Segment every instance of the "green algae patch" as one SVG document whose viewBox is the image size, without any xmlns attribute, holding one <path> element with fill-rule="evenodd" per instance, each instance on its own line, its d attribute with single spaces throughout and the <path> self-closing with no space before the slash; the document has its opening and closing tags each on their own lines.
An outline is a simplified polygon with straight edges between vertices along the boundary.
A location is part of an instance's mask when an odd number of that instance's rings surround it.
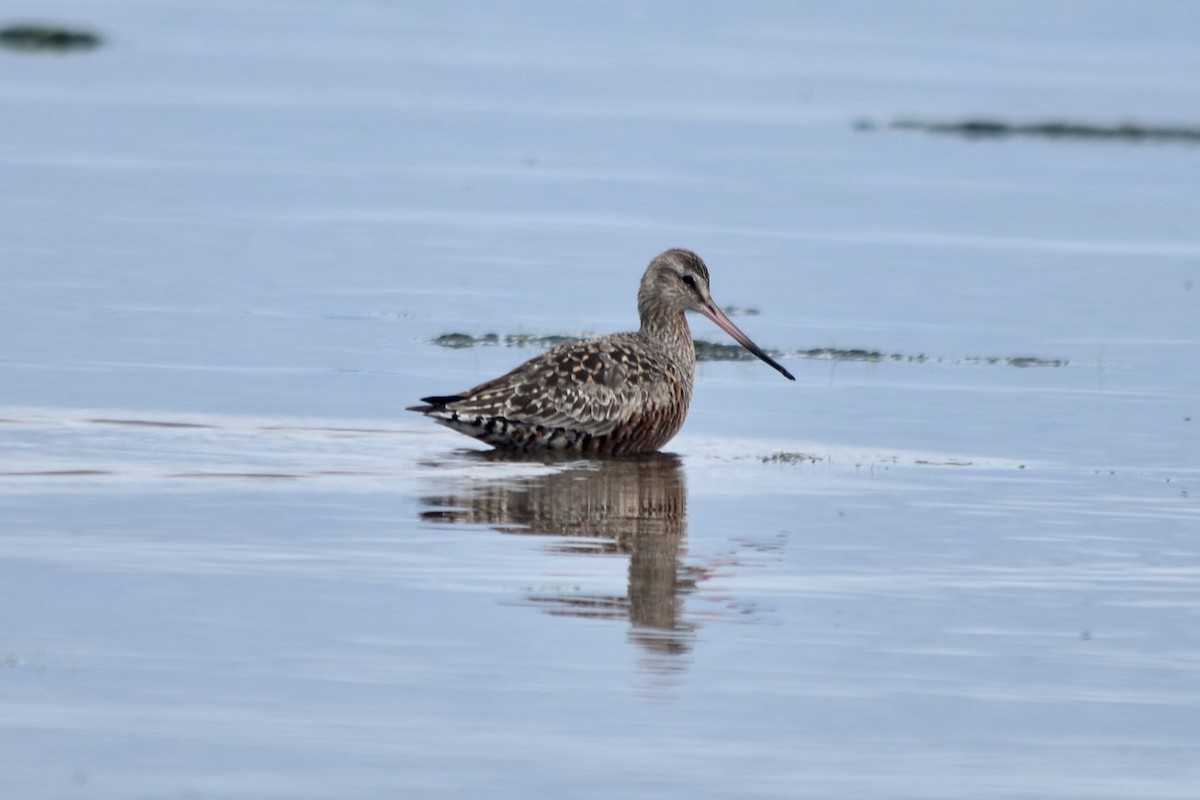
<svg viewBox="0 0 1200 800">
<path fill-rule="evenodd" d="M 973 364 L 998 364 L 1021 368 L 1042 367 L 1058 368 L 1067 366 L 1068 362 L 1064 359 L 1051 359 L 1027 356 L 1016 356 L 1018 357 L 992 358 L 970 357 L 962 359 L 962 363 Z"/>
<path fill-rule="evenodd" d="M 822 360 L 878 362 L 885 360 L 914 360 L 914 358 L 898 355 L 888 355 L 876 350 L 833 348 L 812 348 L 807 350 L 785 351 L 766 349 L 767 354 L 776 359 L 794 357 Z M 697 361 L 756 361 L 756 356 L 738 344 L 720 342 L 716 343 L 703 340 L 695 340 L 695 344 Z M 924 361 L 924 355 L 916 358 Z"/>
<path fill-rule="evenodd" d="M 790 464 L 809 463 L 819 463 L 822 459 L 818 457 L 803 453 L 791 451 L 781 451 L 770 455 L 759 457 L 762 463 Z"/>
<path fill-rule="evenodd" d="M 22 52 L 63 53 L 71 51 L 83 51 L 95 49 L 102 43 L 101 37 L 89 31 L 72 29 L 52 25 L 38 24 L 15 24 L 0 29 L 0 47 Z"/>
<path fill-rule="evenodd" d="M 1036 122 L 1011 122 L 987 118 L 974 118 L 956 121 L 945 121 L 902 118 L 883 125 L 865 119 L 854 123 L 854 129 L 860 131 L 872 131 L 884 128 L 905 131 L 921 131 L 938 135 L 946 135 L 975 140 L 1029 137 L 1059 140 L 1110 141 L 1130 143 L 1169 143 L 1200 144 L 1200 126 L 1163 126 L 1126 122 L 1111 124 L 1099 124 L 1052 120 Z"/>
<path fill-rule="evenodd" d="M 480 346 L 502 346 L 520 348 L 538 348 L 545 349 L 571 342 L 581 341 L 588 337 L 580 336 L 560 335 L 509 334 L 502 336 L 496 333 L 487 333 L 477 337 L 464 333 L 452 332 L 441 335 L 431 341 L 434 345 L 451 349 L 462 349 Z"/>
<path fill-rule="evenodd" d="M 737 344 L 715 343 L 702 340 L 695 340 L 696 358 L 698 362 L 719 361 L 750 361 L 757 360 L 756 356 Z M 781 354 L 777 351 L 767 351 L 772 358 L 778 358 Z"/>
<path fill-rule="evenodd" d="M 582 340 L 587 337 L 562 335 L 551 335 L 541 336 L 526 334 L 509 334 L 504 337 L 504 346 L 521 348 L 530 347 L 550 348 L 563 344 Z"/>
<path fill-rule="evenodd" d="M 932 356 L 925 354 L 886 353 L 875 349 L 851 348 L 811 348 L 811 349 L 788 352 L 771 351 L 775 357 L 794 357 L 825 361 L 878 363 L 885 362 L 920 364 L 926 363 L 937 364 L 953 364 L 1011 366 L 1020 368 L 1039 367 L 1064 367 L 1068 365 L 1068 361 L 1064 359 L 1035 357 L 1031 356 L 1000 357 L 992 356 L 969 356 L 958 358 L 948 358 Z"/>
<path fill-rule="evenodd" d="M 454 349 L 460 349 L 469 348 L 475 346 L 479 341 L 467 334 L 457 333 L 448 333 L 440 336 L 433 340 L 433 343 L 442 347 Z"/>
<path fill-rule="evenodd" d="M 888 353 L 877 349 L 860 348 L 819 347 L 793 351 L 766 349 L 767 354 L 774 359 L 800 358 L 809 360 L 876 364 L 884 362 L 916 364 L 945 364 L 1011 366 L 1021 368 L 1043 367 L 1058 368 L 1068 366 L 1067 360 L 1029 356 L 1000 357 L 992 356 L 970 356 L 951 358 L 931 356 L 921 353 Z M 430 341 L 437 346 L 449 349 L 466 349 L 474 347 L 507 347 L 521 349 L 547 349 L 568 343 L 586 340 L 591 336 L 562 334 L 542 335 L 519 333 L 502 335 L 494 332 L 476 336 L 459 332 L 449 332 Z M 744 362 L 756 360 L 756 356 L 738 344 L 730 342 L 713 342 L 700 339 L 694 341 L 697 362 Z"/>
<path fill-rule="evenodd" d="M 819 360 L 852 361 L 878 362 L 887 359 L 902 360 L 896 356 L 890 356 L 876 350 L 832 348 L 810 348 L 812 349 L 798 351 L 793 354 L 798 357 Z"/>
</svg>

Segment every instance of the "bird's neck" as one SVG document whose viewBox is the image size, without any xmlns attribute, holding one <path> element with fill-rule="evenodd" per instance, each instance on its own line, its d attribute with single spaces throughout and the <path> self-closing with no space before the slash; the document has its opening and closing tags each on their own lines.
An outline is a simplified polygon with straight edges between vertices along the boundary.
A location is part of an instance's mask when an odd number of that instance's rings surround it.
<svg viewBox="0 0 1200 800">
<path fill-rule="evenodd" d="M 680 311 L 653 308 L 642 310 L 640 334 L 661 343 L 669 350 L 694 363 L 695 355 L 694 341 L 684 313 Z"/>
</svg>

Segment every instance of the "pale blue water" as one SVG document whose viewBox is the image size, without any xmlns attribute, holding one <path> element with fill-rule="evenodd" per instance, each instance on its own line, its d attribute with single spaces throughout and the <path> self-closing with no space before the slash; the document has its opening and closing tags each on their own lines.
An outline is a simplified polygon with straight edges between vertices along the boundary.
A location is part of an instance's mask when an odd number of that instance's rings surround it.
<svg viewBox="0 0 1200 800">
<path fill-rule="evenodd" d="M 853 126 L 902 116 L 1200 124 L 1200 5 L 1179 3 L 649 4 L 586 7 L 547 3 L 160 3 L 111 1 L 4 9 L 0 21 L 35 18 L 95 28 L 108 44 L 86 55 L 0 55 L 0 498 L 0 795 L 7 797 L 437 797 L 1190 798 L 1200 783 L 1200 251 L 1196 146 L 1031 140 L 974 141 Z M 500 346 L 448 351 L 428 343 L 442 333 L 601 333 L 635 326 L 634 287 L 648 259 L 668 246 L 691 246 L 708 260 L 718 301 L 761 311 L 737 322 L 768 349 L 868 348 L 915 358 L 874 364 L 786 358 L 795 385 L 759 363 L 702 363 L 692 412 L 668 459 L 641 465 L 516 463 L 479 459 L 469 441 L 400 410 L 424 394 L 464 390 L 534 353 Z M 986 358 L 1066 359 L 1065 367 L 1012 368 Z M 697 319 L 696 334 L 718 341 L 721 332 Z"/>
</svg>

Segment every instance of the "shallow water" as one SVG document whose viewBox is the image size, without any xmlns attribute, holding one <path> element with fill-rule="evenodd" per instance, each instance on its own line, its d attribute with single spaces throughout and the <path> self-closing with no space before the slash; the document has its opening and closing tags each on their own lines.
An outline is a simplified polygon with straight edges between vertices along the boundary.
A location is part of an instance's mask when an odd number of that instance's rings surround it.
<svg viewBox="0 0 1200 800">
<path fill-rule="evenodd" d="M 0 52 L 1 259 L 0 389 L 0 794 L 16 797 L 498 797 L 1193 798 L 1200 778 L 1200 268 L 1194 146 L 1018 139 L 971 141 L 907 131 L 855 130 L 855 120 L 995 118 L 1184 126 L 1200 81 L 1200 11 L 1191 4 L 1005 3 L 916 7 L 660 4 L 593 10 L 534 3 L 444 5 L 418 13 L 388 4 L 171 4 L 42 2 L 38 15 L 101 34 L 99 50 L 54 56 Z M 797 375 L 793 385 L 759 362 L 703 361 L 687 426 L 662 457 L 610 462 L 503 460 L 401 408 L 423 395 L 465 389 L 540 351 L 537 347 L 437 347 L 440 335 L 558 337 L 630 328 L 637 280 L 649 257 L 669 246 L 690 246 L 707 258 L 719 303 L 758 310 L 737 323 Z M 887 355 L 880 360 L 827 357 L 857 351 Z M 725 341 L 699 318 L 697 337 Z"/>
</svg>

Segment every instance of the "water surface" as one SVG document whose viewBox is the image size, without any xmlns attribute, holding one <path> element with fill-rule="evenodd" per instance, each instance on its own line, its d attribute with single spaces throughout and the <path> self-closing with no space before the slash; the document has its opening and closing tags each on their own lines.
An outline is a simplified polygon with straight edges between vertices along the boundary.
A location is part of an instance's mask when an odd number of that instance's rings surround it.
<svg viewBox="0 0 1200 800">
<path fill-rule="evenodd" d="M 531 2 L 403 8 L 394 4 L 74 2 L 39 3 L 38 18 L 100 34 L 100 48 L 55 56 L 2 51 L 0 357 L 0 790 L 11 797 L 445 797 L 1190 798 L 1200 783 L 1200 460 L 1200 268 L 1194 145 L 1020 138 L 981 141 L 854 127 L 857 119 L 990 119 L 1188 127 L 1200 80 L 1200 11 L 1190 3 L 1015 3 L 829 6 L 649 3 L 590 9 Z M 463 390 L 539 352 L 537 341 L 633 328 L 636 283 L 649 258 L 670 246 L 692 247 L 708 261 L 718 302 L 755 311 L 737 322 L 798 376 L 792 385 L 758 362 L 702 361 L 688 425 L 660 457 L 611 462 L 505 460 L 402 409 L 421 396 Z M 527 346 L 437 347 L 439 336 L 493 334 Z M 725 341 L 701 318 L 697 337 Z"/>
</svg>

